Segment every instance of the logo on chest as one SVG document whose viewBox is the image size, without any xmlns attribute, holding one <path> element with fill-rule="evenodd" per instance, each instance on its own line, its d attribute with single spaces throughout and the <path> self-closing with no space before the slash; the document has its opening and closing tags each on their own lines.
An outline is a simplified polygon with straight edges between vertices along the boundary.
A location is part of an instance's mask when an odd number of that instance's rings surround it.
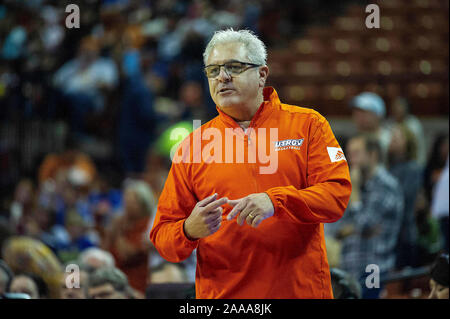
<svg viewBox="0 0 450 319">
<path fill-rule="evenodd" d="M 275 142 L 275 151 L 280 151 L 284 150 L 291 149 L 299 150 L 301 146 L 303 143 L 304 139 L 303 138 L 301 139 L 289 139 Z"/>
</svg>

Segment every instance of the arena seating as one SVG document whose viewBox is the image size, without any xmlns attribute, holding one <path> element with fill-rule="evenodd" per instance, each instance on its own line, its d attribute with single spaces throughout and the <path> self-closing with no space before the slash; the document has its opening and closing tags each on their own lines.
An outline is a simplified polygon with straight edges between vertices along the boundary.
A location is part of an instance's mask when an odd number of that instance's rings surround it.
<svg viewBox="0 0 450 319">
<path fill-rule="evenodd" d="M 332 28 L 328 25 L 310 26 L 304 34 L 293 40 L 290 48 L 273 51 L 268 58 L 271 69 L 270 84 L 277 87 L 288 103 L 313 107 L 329 116 L 349 116 L 349 110 L 346 106 L 351 97 L 364 90 L 374 90 L 386 99 L 389 107 L 389 99 L 399 95 L 405 96 L 410 100 L 413 113 L 422 117 L 448 115 L 449 105 L 448 84 L 448 29 L 448 1 L 442 0 L 433 1 L 429 0 L 413 1 L 400 0 L 390 1 L 378 1 L 380 9 L 380 29 L 366 29 L 365 20 L 367 14 L 363 5 L 350 5 L 345 14 L 334 19 Z"/>
</svg>

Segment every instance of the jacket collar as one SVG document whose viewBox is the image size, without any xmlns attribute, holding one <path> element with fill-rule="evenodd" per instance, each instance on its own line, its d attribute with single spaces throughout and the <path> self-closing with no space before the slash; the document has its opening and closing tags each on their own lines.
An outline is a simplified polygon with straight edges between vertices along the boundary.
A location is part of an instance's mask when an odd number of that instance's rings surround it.
<svg viewBox="0 0 450 319">
<path fill-rule="evenodd" d="M 255 128 L 261 125 L 269 116 L 275 109 L 279 109 L 281 104 L 278 95 L 276 91 L 273 87 L 265 87 L 263 90 L 263 96 L 264 100 L 253 117 L 249 127 Z M 225 113 L 217 106 L 216 107 L 219 114 L 219 117 L 224 124 L 229 127 L 240 127 L 236 121 L 231 117 Z"/>
</svg>

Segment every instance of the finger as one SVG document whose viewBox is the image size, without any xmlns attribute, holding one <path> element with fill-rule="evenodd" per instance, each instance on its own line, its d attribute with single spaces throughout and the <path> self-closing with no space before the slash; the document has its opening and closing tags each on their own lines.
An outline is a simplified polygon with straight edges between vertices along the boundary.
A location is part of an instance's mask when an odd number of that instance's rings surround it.
<svg viewBox="0 0 450 319">
<path fill-rule="evenodd" d="M 205 217 L 204 222 L 208 224 L 209 224 L 217 220 L 221 220 L 222 219 L 222 215 L 223 209 L 222 207 L 218 207 L 214 212 L 208 213 Z"/>
<path fill-rule="evenodd" d="M 211 221 L 210 226 L 210 228 L 212 228 L 216 227 L 221 224 L 221 219 L 217 219 L 213 221 Z"/>
<path fill-rule="evenodd" d="M 199 207 L 203 207 L 214 201 L 217 198 L 218 194 L 216 193 L 210 196 L 205 198 L 197 203 L 197 204 Z"/>
<path fill-rule="evenodd" d="M 208 225 L 215 224 L 219 221 L 223 220 L 222 219 L 221 215 L 216 215 L 214 216 L 209 217 L 206 219 L 204 219 L 204 223 Z"/>
<path fill-rule="evenodd" d="M 210 234 L 212 234 L 216 232 L 220 229 L 221 225 L 221 223 L 220 223 L 214 227 L 210 229 Z"/>
<path fill-rule="evenodd" d="M 220 214 L 223 213 L 223 207 L 221 206 L 217 208 L 208 212 L 208 215 L 214 215 L 220 213 Z"/>
<path fill-rule="evenodd" d="M 212 202 L 205 206 L 205 210 L 204 211 L 208 213 L 217 208 L 227 203 L 228 202 L 228 198 L 224 197 L 223 198 L 216 200 Z"/>
<path fill-rule="evenodd" d="M 241 199 L 239 203 L 235 205 L 228 215 L 227 216 L 227 220 L 230 220 L 234 218 L 241 210 L 245 208 L 246 204 L 246 201 L 243 199 Z"/>
<path fill-rule="evenodd" d="M 259 215 L 255 217 L 252 222 L 251 226 L 255 228 L 259 226 L 259 225 L 264 219 L 265 218 L 260 215 Z"/>
<path fill-rule="evenodd" d="M 241 226 L 242 226 L 247 217 L 253 210 L 248 205 L 243 209 L 242 209 L 237 218 L 237 223 Z"/>
<path fill-rule="evenodd" d="M 209 225 L 208 224 L 208 228 L 210 229 L 210 231 L 216 230 L 214 229 L 220 228 L 221 224 L 221 219 L 218 219 L 218 220 L 214 222 Z"/>
<path fill-rule="evenodd" d="M 239 199 L 233 200 L 228 200 L 228 204 L 232 206 L 234 206 L 238 204 L 243 198 Z"/>
<path fill-rule="evenodd" d="M 258 216 L 255 212 L 256 211 L 252 211 L 248 214 L 247 215 L 245 219 L 246 223 L 251 226 L 254 219 Z"/>
</svg>

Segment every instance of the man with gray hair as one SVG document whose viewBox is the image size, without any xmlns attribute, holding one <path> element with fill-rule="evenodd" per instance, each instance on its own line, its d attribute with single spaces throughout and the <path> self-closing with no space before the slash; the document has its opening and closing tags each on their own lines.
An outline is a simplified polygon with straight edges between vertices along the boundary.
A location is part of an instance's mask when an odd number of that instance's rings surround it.
<svg viewBox="0 0 450 319">
<path fill-rule="evenodd" d="M 115 267 L 115 261 L 113 255 L 109 252 L 105 250 L 95 247 L 90 248 L 86 249 L 80 253 L 79 258 L 79 263 L 81 268 L 87 272 L 91 273 L 97 269 L 104 267 Z"/>
<path fill-rule="evenodd" d="M 73 263 L 67 263 L 65 269 L 66 270 L 61 278 L 60 284 L 60 295 L 61 299 L 87 299 L 88 287 L 87 288 L 88 282 L 88 272 L 82 269 L 81 268 L 78 274 L 74 274 L 67 266 L 72 266 L 77 264 Z"/>
<path fill-rule="evenodd" d="M 281 103 L 274 88 L 265 86 L 269 73 L 265 44 L 250 31 L 230 29 L 216 32 L 204 51 L 205 74 L 208 79 L 210 94 L 216 104 L 219 115 L 193 132 L 181 143 L 174 156 L 171 169 L 158 203 L 157 213 L 150 237 L 161 256 L 171 262 L 179 262 L 185 259 L 197 248 L 196 298 L 333 298 L 322 223 L 334 222 L 342 217 L 351 192 L 349 172 L 345 157 L 326 119 L 314 110 Z"/>
<path fill-rule="evenodd" d="M 90 299 L 127 299 L 128 297 L 129 286 L 127 277 L 123 272 L 118 269 L 114 267 L 104 267 L 96 270 L 89 276 L 88 283 L 88 294 Z"/>
</svg>

